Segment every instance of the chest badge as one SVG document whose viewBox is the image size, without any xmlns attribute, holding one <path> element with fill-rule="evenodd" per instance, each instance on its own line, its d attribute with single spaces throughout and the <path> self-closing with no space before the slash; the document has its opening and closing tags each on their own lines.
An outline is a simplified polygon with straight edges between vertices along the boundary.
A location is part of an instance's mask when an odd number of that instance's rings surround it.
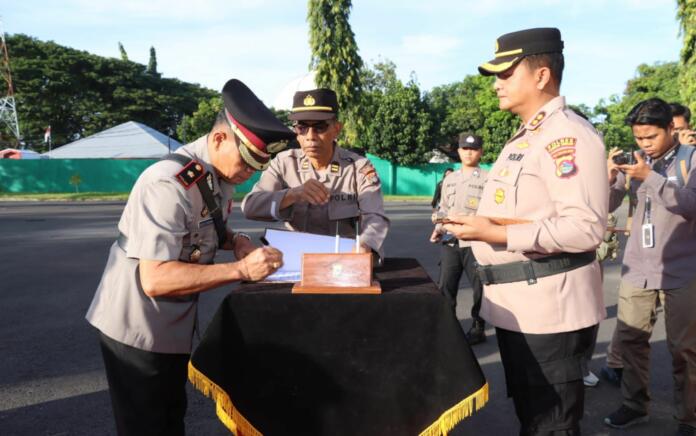
<svg viewBox="0 0 696 436">
<path fill-rule="evenodd" d="M 510 173 L 508 168 L 506 166 L 499 171 L 499 176 L 504 177 L 508 176 Z"/>
<path fill-rule="evenodd" d="M 201 211 L 201 217 L 206 217 L 208 215 L 209 211 L 207 207 L 208 206 L 204 206 L 202 210 Z"/>
<path fill-rule="evenodd" d="M 505 201 L 505 190 L 501 188 L 497 188 L 494 195 L 494 199 L 495 203 L 500 205 L 501 204 Z"/>
<path fill-rule="evenodd" d="M 523 142 L 519 142 L 521 143 L 516 144 L 516 148 L 521 149 L 525 149 L 529 147 L 529 143 L 525 141 Z"/>
<path fill-rule="evenodd" d="M 472 209 L 476 209 L 478 208 L 479 200 L 477 197 L 469 197 L 467 200 L 467 206 Z"/>
<path fill-rule="evenodd" d="M 189 260 L 193 263 L 197 263 L 200 259 L 202 254 L 200 248 L 196 245 L 192 245 L 192 250 L 189 256 Z"/>
</svg>

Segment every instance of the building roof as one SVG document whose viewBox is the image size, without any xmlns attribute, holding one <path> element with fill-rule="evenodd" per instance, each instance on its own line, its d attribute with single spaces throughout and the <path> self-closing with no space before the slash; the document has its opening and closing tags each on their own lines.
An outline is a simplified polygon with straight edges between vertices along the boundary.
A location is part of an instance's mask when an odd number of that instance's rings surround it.
<svg viewBox="0 0 696 436">
<path fill-rule="evenodd" d="M 160 158 L 183 145 L 175 140 L 143 124 L 130 121 L 60 147 L 44 154 L 52 158 L 70 159 L 93 158 L 127 159 L 132 158 Z"/>
</svg>

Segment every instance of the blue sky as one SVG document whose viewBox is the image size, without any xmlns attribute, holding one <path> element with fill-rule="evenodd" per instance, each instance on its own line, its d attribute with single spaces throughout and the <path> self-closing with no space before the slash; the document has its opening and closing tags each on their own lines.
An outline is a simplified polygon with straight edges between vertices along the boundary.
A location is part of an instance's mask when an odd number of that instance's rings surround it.
<svg viewBox="0 0 696 436">
<path fill-rule="evenodd" d="M 382 58 L 395 62 L 401 79 L 407 80 L 413 70 L 423 91 L 462 79 L 465 75 L 476 74 L 477 65 L 492 58 L 495 39 L 501 34 L 530 27 L 555 26 L 561 29 L 566 48 L 566 68 L 562 90 L 571 103 L 596 104 L 600 98 L 621 93 L 639 64 L 678 60 L 681 41 L 675 16 L 676 0 L 506 0 L 397 0 L 381 1 L 353 0 L 351 23 L 363 61 L 373 63 Z M 219 90 L 226 80 L 233 77 L 243 80 L 268 104 L 272 104 L 286 84 L 293 79 L 306 74 L 310 56 L 306 18 L 307 2 L 302 0 L 65 0 L 61 2 L 26 0 L 0 0 L 0 16 L 7 33 L 22 33 L 104 56 L 119 57 L 117 42 L 122 42 L 131 60 L 147 64 L 150 45 L 157 49 L 158 69 L 163 75 L 201 84 Z"/>
</svg>

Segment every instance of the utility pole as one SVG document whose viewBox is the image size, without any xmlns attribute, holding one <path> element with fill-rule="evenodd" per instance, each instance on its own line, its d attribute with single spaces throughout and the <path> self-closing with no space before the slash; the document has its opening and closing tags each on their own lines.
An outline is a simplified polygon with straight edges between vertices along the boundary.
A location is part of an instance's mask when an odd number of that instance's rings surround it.
<svg viewBox="0 0 696 436">
<path fill-rule="evenodd" d="M 5 38 L 5 31 L 0 20 L 0 75 L 2 78 L 0 85 L 4 88 L 0 93 L 0 122 L 4 122 L 9 128 L 13 135 L 15 136 L 18 148 L 23 148 L 16 108 L 8 53 Z"/>
</svg>

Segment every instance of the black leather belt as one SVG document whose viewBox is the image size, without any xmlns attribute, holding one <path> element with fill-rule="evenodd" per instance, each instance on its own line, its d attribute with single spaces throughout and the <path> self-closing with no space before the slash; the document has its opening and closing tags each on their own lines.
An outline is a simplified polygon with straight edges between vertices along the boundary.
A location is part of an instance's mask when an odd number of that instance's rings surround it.
<svg viewBox="0 0 696 436">
<path fill-rule="evenodd" d="M 596 252 L 584 252 L 582 253 L 562 253 L 532 260 L 508 263 L 496 265 L 477 265 L 477 272 L 481 281 L 484 285 L 508 283 L 522 281 L 526 281 L 528 285 L 536 284 L 538 278 L 549 276 L 570 271 L 589 264 L 596 259 Z"/>
</svg>

